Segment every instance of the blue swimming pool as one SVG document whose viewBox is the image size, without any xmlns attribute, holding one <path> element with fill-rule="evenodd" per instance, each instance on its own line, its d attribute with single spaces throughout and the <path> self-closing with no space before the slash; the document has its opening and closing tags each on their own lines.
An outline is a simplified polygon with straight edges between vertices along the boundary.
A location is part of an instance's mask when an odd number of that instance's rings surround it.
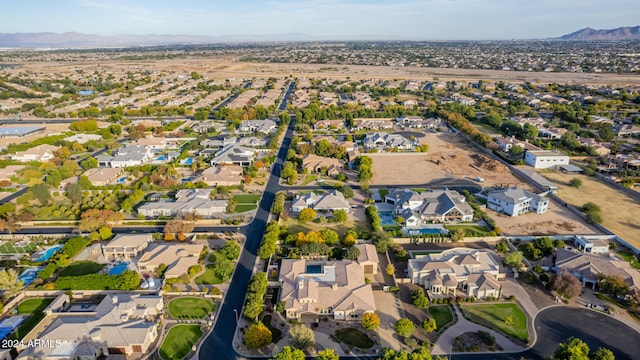
<svg viewBox="0 0 640 360">
<path fill-rule="evenodd" d="M 309 274 L 321 274 L 322 272 L 322 265 L 307 265 L 306 268 L 306 273 Z"/>
<path fill-rule="evenodd" d="M 167 155 L 160 155 L 162 156 L 158 156 L 156 159 L 156 160 L 161 161 L 166 161 L 168 159 Z"/>
<path fill-rule="evenodd" d="M 125 272 L 127 269 L 130 263 L 128 262 L 120 262 L 114 266 L 109 270 L 109 274 L 110 276 L 119 275 Z"/>
<path fill-rule="evenodd" d="M 62 245 L 58 244 L 47 248 L 44 248 L 33 254 L 31 257 L 33 262 L 41 262 L 49 260 L 54 254 L 62 249 Z"/>
<path fill-rule="evenodd" d="M 191 165 L 193 163 L 194 159 L 192 158 L 186 158 L 181 161 L 182 164 L 187 165 Z"/>
<path fill-rule="evenodd" d="M 42 268 L 38 267 L 28 267 L 23 273 L 18 276 L 18 281 L 22 281 L 24 286 L 26 286 L 32 283 L 35 279 Z"/>
<path fill-rule="evenodd" d="M 440 234 L 444 232 L 440 229 L 436 228 L 424 228 L 422 229 L 410 229 L 409 228 L 408 233 L 412 235 L 419 235 L 436 234 Z"/>
<path fill-rule="evenodd" d="M 126 182 L 127 178 L 128 177 L 123 177 L 119 178 L 116 182 L 118 184 L 122 184 Z"/>
</svg>

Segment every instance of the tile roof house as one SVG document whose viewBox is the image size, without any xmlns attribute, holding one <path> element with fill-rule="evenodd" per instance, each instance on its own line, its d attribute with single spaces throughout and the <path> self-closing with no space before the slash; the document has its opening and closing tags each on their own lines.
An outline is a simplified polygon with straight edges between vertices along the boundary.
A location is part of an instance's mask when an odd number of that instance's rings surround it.
<svg viewBox="0 0 640 360">
<path fill-rule="evenodd" d="M 329 176 L 335 176 L 344 170 L 345 165 L 344 161 L 338 159 L 320 156 L 313 154 L 306 154 L 302 159 L 302 167 L 308 169 L 310 173 L 314 173 L 318 174 L 323 172 L 326 168 L 326 174 Z"/>
<path fill-rule="evenodd" d="M 226 212 L 227 200 L 209 200 L 210 189 L 181 189 L 176 193 L 174 202 L 148 202 L 138 207 L 137 211 L 140 215 L 153 217 L 160 216 L 167 216 L 186 215 L 192 213 L 205 217 L 210 217 Z"/>
<path fill-rule="evenodd" d="M 243 132 L 258 132 L 266 134 L 269 134 L 273 132 L 277 129 L 277 125 L 275 121 L 268 119 L 263 120 L 248 120 L 240 122 L 239 130 Z"/>
<path fill-rule="evenodd" d="M 99 166 L 106 167 L 119 168 L 133 166 L 139 166 L 151 160 L 153 156 L 152 150 L 144 147 L 134 146 L 127 146 L 114 150 L 113 155 L 99 155 L 97 158 Z"/>
<path fill-rule="evenodd" d="M 291 319 L 298 319 L 304 314 L 333 316 L 335 320 L 358 320 L 363 314 L 377 311 L 371 286 L 365 283 L 363 268 L 357 262 L 349 261 L 319 261 L 288 259 L 283 259 L 281 264 L 279 281 L 281 286 L 280 299 L 285 305 L 286 318 Z"/>
<path fill-rule="evenodd" d="M 138 269 L 142 272 L 156 272 L 161 263 L 168 266 L 164 274 L 165 279 L 179 277 L 187 273 L 190 267 L 198 264 L 200 254 L 204 248 L 204 244 L 184 244 L 176 243 L 174 244 L 153 244 L 144 252 L 137 262 Z"/>
<path fill-rule="evenodd" d="M 378 273 L 379 261 L 378 254 L 376 248 L 373 244 L 358 244 L 354 246 L 360 251 L 360 253 L 356 261 L 362 266 L 364 274 L 372 274 L 374 275 Z"/>
<path fill-rule="evenodd" d="M 193 179 L 193 183 L 203 182 L 210 186 L 227 186 L 238 185 L 241 183 L 243 170 L 241 166 L 235 165 L 227 165 L 223 166 L 216 166 L 207 168 L 199 175 Z"/>
<path fill-rule="evenodd" d="M 549 200 L 546 196 L 548 192 L 537 194 L 525 190 L 514 188 L 510 188 L 506 189 L 502 189 L 489 192 L 487 198 L 487 207 L 495 211 L 506 214 L 513 217 L 529 212 L 533 212 L 539 214 L 543 214 L 547 212 L 549 203 Z"/>
<path fill-rule="evenodd" d="M 87 169 L 82 175 L 87 176 L 93 186 L 105 186 L 114 182 L 118 177 L 124 173 L 123 168 L 98 167 L 98 168 Z"/>
<path fill-rule="evenodd" d="M 466 248 L 452 248 L 440 253 L 416 256 L 415 260 L 411 258 L 408 263 L 408 275 L 412 283 L 422 285 L 431 297 L 436 296 L 456 296 L 461 294 L 478 298 L 493 297 L 498 297 L 502 287 L 497 281 L 505 278 L 504 270 L 494 256 L 488 251 Z"/>
<path fill-rule="evenodd" d="M 50 323 L 44 331 L 37 336 L 39 341 L 49 341 L 56 346 L 27 347 L 18 355 L 17 359 L 40 360 L 80 359 L 97 359 L 111 355 L 142 356 L 147 353 L 158 336 L 158 327 L 157 320 L 164 306 L 163 296 L 132 294 L 109 294 L 93 310 L 85 312 L 76 312 L 72 313 L 49 309 L 45 309 L 46 317 L 43 323 Z M 62 300 L 66 305 L 71 303 L 67 294 L 61 294 Z"/>
<path fill-rule="evenodd" d="M 243 166 L 249 166 L 254 161 L 255 157 L 255 149 L 243 146 L 236 143 L 232 144 L 225 145 L 222 149 L 215 153 L 214 157 L 211 161 L 211 165 L 232 164 Z"/>
<path fill-rule="evenodd" d="M 465 222 L 473 220 L 474 211 L 466 202 L 465 198 L 457 192 L 448 189 L 427 191 L 419 193 L 409 189 L 394 189 L 385 196 L 385 202 L 394 206 L 393 214 L 403 217 L 407 227 L 413 227 L 421 225 L 426 222 L 435 221 L 439 222 L 460 221 Z"/>
<path fill-rule="evenodd" d="M 416 142 L 408 139 L 403 136 L 396 134 L 392 134 L 381 132 L 376 132 L 378 133 L 368 134 L 363 141 L 363 146 L 365 149 L 384 148 L 397 148 L 403 150 L 408 150 L 412 149 Z"/>
<path fill-rule="evenodd" d="M 42 144 L 31 148 L 25 151 L 20 152 L 16 152 L 11 158 L 16 161 L 25 162 L 36 161 L 45 162 L 50 160 L 56 157 L 55 152 L 60 149 L 60 147 L 46 144 Z"/>
<path fill-rule="evenodd" d="M 106 260 L 127 259 L 138 257 L 147 247 L 153 241 L 151 234 L 118 234 L 108 243 L 102 246 L 102 252 Z"/>
<path fill-rule="evenodd" d="M 319 120 L 313 125 L 314 129 L 314 130 L 329 129 L 341 129 L 345 127 L 345 121 L 343 120 Z"/>
<path fill-rule="evenodd" d="M 334 191 L 320 194 L 316 194 L 312 192 L 304 194 L 298 194 L 292 202 L 292 206 L 291 208 L 292 212 L 297 213 L 306 208 L 311 208 L 319 212 L 331 212 L 337 210 L 345 210 L 348 214 L 350 211 L 350 207 L 349 203 L 341 192 L 337 190 L 332 190 Z"/>
</svg>

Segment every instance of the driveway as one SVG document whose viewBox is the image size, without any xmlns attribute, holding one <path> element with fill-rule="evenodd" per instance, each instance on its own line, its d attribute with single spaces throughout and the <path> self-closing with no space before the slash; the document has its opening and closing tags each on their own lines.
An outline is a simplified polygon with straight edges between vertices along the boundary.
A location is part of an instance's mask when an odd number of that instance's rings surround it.
<svg viewBox="0 0 640 360">
<path fill-rule="evenodd" d="M 380 318 L 380 326 L 377 331 L 383 347 L 390 347 L 395 349 L 399 349 L 403 346 L 395 335 L 395 323 L 400 317 L 405 317 L 404 312 L 401 308 L 402 306 L 398 297 L 391 293 L 380 291 L 373 291 L 374 298 L 377 310 L 376 312 Z"/>
</svg>

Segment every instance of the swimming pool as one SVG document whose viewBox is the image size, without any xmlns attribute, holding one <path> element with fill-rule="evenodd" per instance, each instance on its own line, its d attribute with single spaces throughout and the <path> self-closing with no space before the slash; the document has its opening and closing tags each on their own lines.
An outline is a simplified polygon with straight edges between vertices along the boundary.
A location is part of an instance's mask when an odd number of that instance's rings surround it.
<svg viewBox="0 0 640 360">
<path fill-rule="evenodd" d="M 116 182 L 118 184 L 122 184 L 126 182 L 127 178 L 128 177 L 123 177 L 119 178 Z"/>
<path fill-rule="evenodd" d="M 191 165 L 193 163 L 194 159 L 192 158 L 188 158 L 181 160 L 181 164 L 187 165 Z"/>
<path fill-rule="evenodd" d="M 50 247 L 44 248 L 33 254 L 31 257 L 33 262 L 41 262 L 49 260 L 54 254 L 62 249 L 62 245 L 57 244 Z"/>
<path fill-rule="evenodd" d="M 322 272 L 322 265 L 307 265 L 306 268 L 306 273 L 309 274 L 321 274 Z"/>
<path fill-rule="evenodd" d="M 119 262 L 119 263 L 115 265 L 111 268 L 109 270 L 109 274 L 110 276 L 119 275 L 125 272 L 127 269 L 130 263 L 128 262 Z"/>
<path fill-rule="evenodd" d="M 446 232 L 439 228 L 426 228 L 408 229 L 406 228 L 402 230 L 404 230 L 405 234 L 410 235 L 426 235 L 433 234 L 431 235 L 441 234 L 445 234 Z"/>
<path fill-rule="evenodd" d="M 167 155 L 160 155 L 162 156 L 158 156 L 156 159 L 156 160 L 161 161 L 166 161 L 168 159 Z"/>
<path fill-rule="evenodd" d="M 24 286 L 26 286 L 32 283 L 35 279 L 42 268 L 40 267 L 28 267 L 23 273 L 18 276 L 18 281 L 22 281 Z"/>
</svg>

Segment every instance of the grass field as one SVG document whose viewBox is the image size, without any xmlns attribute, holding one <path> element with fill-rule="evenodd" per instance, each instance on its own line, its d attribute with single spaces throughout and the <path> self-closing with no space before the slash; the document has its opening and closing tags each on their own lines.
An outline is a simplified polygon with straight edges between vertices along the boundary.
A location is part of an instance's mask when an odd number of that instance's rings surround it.
<svg viewBox="0 0 640 360">
<path fill-rule="evenodd" d="M 595 178 L 577 174 L 563 174 L 559 172 L 545 171 L 540 174 L 557 183 L 559 187 L 558 196 L 568 203 L 580 208 L 587 202 L 592 202 L 598 205 L 601 209 L 601 213 L 603 220 L 602 225 L 634 246 L 640 247 L 640 228 L 637 224 L 637 219 L 640 218 L 640 203 L 632 198 L 626 195 L 612 186 L 599 181 Z M 568 185 L 569 181 L 574 178 L 579 178 L 582 182 L 582 186 L 578 189 Z"/>
<path fill-rule="evenodd" d="M 194 318 L 203 319 L 215 309 L 215 304 L 208 300 L 202 298 L 190 297 L 182 297 L 171 300 L 168 305 L 169 314 L 176 319 L 183 318 Z"/>
<path fill-rule="evenodd" d="M 204 285 L 213 284 L 221 284 L 222 280 L 215 276 L 215 275 L 213 271 L 213 265 L 207 265 L 204 273 L 196 278 L 195 281 L 196 284 Z"/>
<path fill-rule="evenodd" d="M 478 323 L 493 329 L 498 330 L 512 337 L 520 340 L 526 343 L 528 342 L 528 333 L 526 316 L 517 304 L 513 303 L 504 303 L 502 304 L 492 304 L 466 305 L 462 306 L 466 317 L 471 320 Z M 511 324 L 508 323 L 510 319 Z"/>
<path fill-rule="evenodd" d="M 192 347 L 202 335 L 202 331 L 199 325 L 177 325 L 172 327 L 171 327 L 164 340 L 160 348 L 159 353 L 160 357 L 165 360 L 179 360 L 188 355 Z"/>
<path fill-rule="evenodd" d="M 104 264 L 100 264 L 90 261 L 78 261 L 72 263 L 61 271 L 59 275 L 60 277 L 73 276 L 77 276 L 98 273 L 104 266 Z"/>
<path fill-rule="evenodd" d="M 336 331 L 332 336 L 335 339 L 340 342 L 363 349 L 367 349 L 372 347 L 374 343 L 368 336 L 359 330 L 355 328 L 344 328 Z"/>
<path fill-rule="evenodd" d="M 317 180 L 318 176 L 315 174 L 309 174 L 307 175 L 306 175 L 301 185 L 306 185 L 312 182 L 313 181 Z"/>
<path fill-rule="evenodd" d="M 23 247 L 15 247 L 12 243 L 8 242 L 5 243 L 1 245 L 0 246 L 0 254 L 7 254 L 26 253 L 32 253 L 37 246 L 37 243 L 31 242 L 25 246 Z"/>
<path fill-rule="evenodd" d="M 490 234 L 490 230 L 486 226 L 472 225 L 446 225 L 445 228 L 452 232 L 456 231 L 458 229 L 462 229 L 465 233 L 465 237 L 478 237 L 487 236 Z"/>
<path fill-rule="evenodd" d="M 18 314 L 25 315 L 29 315 L 9 337 L 13 339 L 23 339 L 44 317 L 43 311 L 54 299 L 52 298 L 34 298 L 23 301 L 17 306 Z"/>
<path fill-rule="evenodd" d="M 436 321 L 437 327 L 436 331 L 439 331 L 445 326 L 453 321 L 453 316 L 450 309 L 448 305 L 442 305 L 440 306 L 431 306 L 427 309 L 431 315 Z"/>
<path fill-rule="evenodd" d="M 472 121 L 473 126 L 477 128 L 479 130 L 489 135 L 495 136 L 498 135 L 503 135 L 501 132 L 487 124 L 484 123 L 480 121 Z"/>
</svg>

